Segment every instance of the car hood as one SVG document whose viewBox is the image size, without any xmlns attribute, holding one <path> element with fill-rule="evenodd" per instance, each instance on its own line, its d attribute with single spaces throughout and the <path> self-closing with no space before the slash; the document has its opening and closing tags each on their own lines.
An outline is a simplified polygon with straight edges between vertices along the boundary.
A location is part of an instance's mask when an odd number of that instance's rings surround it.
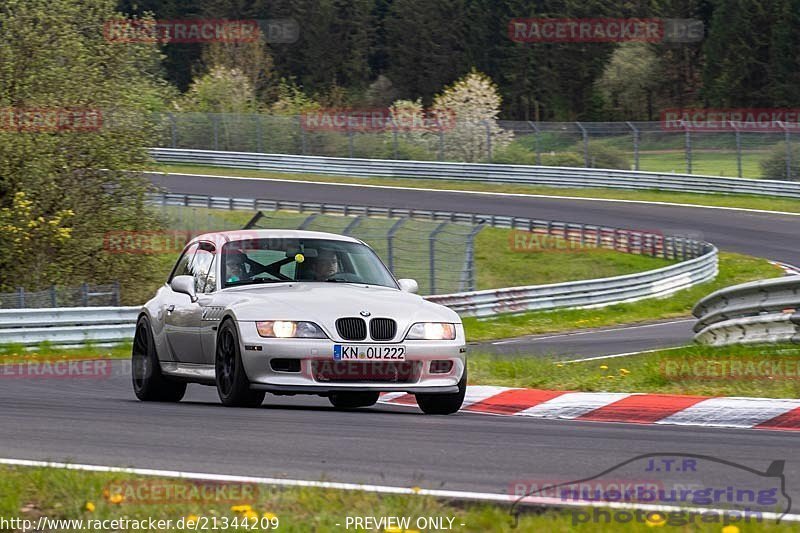
<svg viewBox="0 0 800 533">
<path fill-rule="evenodd" d="M 238 321 L 254 321 L 276 319 L 313 321 L 330 329 L 338 317 L 357 316 L 362 312 L 368 312 L 373 317 L 393 317 L 401 326 L 423 321 L 436 321 L 460 323 L 460 317 L 449 308 L 427 301 L 418 295 L 386 287 L 339 283 L 288 283 L 276 285 L 263 285 L 230 289 L 223 292 L 235 300 L 229 306 Z"/>
</svg>

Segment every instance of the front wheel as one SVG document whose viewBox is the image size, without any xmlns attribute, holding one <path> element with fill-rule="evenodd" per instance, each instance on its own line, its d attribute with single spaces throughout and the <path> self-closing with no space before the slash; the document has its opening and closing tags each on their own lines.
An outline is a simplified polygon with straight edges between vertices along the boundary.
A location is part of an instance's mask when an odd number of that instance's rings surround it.
<svg viewBox="0 0 800 533">
<path fill-rule="evenodd" d="M 216 384 L 219 397 L 223 405 L 230 407 L 259 407 L 263 402 L 265 395 L 265 391 L 255 391 L 250 389 L 250 383 L 245 371 L 241 357 L 237 328 L 232 320 L 226 320 L 220 327 L 218 336 L 215 363 Z"/>
<path fill-rule="evenodd" d="M 458 384 L 458 392 L 447 394 L 432 394 L 418 393 L 415 395 L 419 408 L 426 414 L 433 414 L 446 415 L 456 413 L 461 407 L 466 393 L 467 373 L 466 367 L 461 379 Z"/>
<path fill-rule="evenodd" d="M 339 392 L 337 393 L 332 393 L 328 398 L 331 404 L 338 409 L 353 409 L 361 407 L 366 407 L 374 405 L 379 399 L 379 392 Z"/>
<path fill-rule="evenodd" d="M 187 384 L 183 382 L 172 381 L 163 375 L 159 362 L 152 333 L 152 329 L 148 317 L 143 315 L 137 321 L 132 350 L 132 383 L 135 394 L 140 401 L 179 402 L 184 396 Z"/>
</svg>

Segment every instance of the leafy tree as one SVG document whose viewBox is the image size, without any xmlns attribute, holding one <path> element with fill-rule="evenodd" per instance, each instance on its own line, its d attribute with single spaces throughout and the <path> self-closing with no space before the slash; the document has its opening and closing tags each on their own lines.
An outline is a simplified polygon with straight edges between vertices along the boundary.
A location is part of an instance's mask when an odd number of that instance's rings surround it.
<svg viewBox="0 0 800 533">
<path fill-rule="evenodd" d="M 102 116 L 102 128 L 83 131 L 79 128 L 20 128 L 6 122 L 0 130 L 0 207 L 4 208 L 3 223 L 19 228 L 15 236 L 32 243 L 28 246 L 5 245 L 0 256 L 0 291 L 19 286 L 35 290 L 51 283 L 74 285 L 79 283 L 132 279 L 143 286 L 162 274 L 147 267 L 151 257 L 141 254 L 109 254 L 103 249 L 104 234 L 110 230 L 142 230 L 156 227 L 144 201 L 150 183 L 137 173 L 149 160 L 146 148 L 154 135 L 154 126 L 146 121 L 152 111 L 160 108 L 168 89 L 159 78 L 161 57 L 155 45 L 142 43 L 110 43 L 103 36 L 104 23 L 118 17 L 110 0 L 7 0 L 0 5 L 0 108 L 7 110 L 97 110 L 95 116 Z M 68 242 L 41 236 L 44 227 L 52 224 L 60 237 L 69 236 Z M 128 301 L 141 298 L 135 287 L 124 294 Z M 24 219 L 36 224 L 18 226 Z"/>
<path fill-rule="evenodd" d="M 250 78 L 238 69 L 221 66 L 213 66 L 209 72 L 193 82 L 188 92 L 176 102 L 176 108 L 181 111 L 211 113 L 242 113 L 255 112 L 257 105 L 254 88 Z"/>
<path fill-rule="evenodd" d="M 654 120 L 654 95 L 661 82 L 658 76 L 658 59 L 652 47 L 646 43 L 631 42 L 624 43 L 615 50 L 597 85 L 615 120 Z"/>
</svg>

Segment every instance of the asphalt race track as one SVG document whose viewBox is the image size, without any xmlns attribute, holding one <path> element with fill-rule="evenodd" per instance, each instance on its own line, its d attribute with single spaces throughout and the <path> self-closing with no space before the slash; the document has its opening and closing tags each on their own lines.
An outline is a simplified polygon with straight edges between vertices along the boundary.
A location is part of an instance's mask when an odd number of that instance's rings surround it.
<svg viewBox="0 0 800 533">
<path fill-rule="evenodd" d="M 186 399 L 180 404 L 139 403 L 132 394 L 126 361 L 115 362 L 113 376 L 100 379 L 4 379 L 0 391 L 0 456 L 7 458 L 62 461 L 93 464 L 300 479 L 371 483 L 383 485 L 506 493 L 513 482 L 530 479 L 582 479 L 643 453 L 696 453 L 716 456 L 764 470 L 773 459 L 785 459 L 788 489 L 800 489 L 800 461 L 796 460 L 797 434 L 782 432 L 539 420 L 464 413 L 448 416 L 425 416 L 415 407 L 378 406 L 353 412 L 335 412 L 324 398 L 268 396 L 261 409 L 234 409 L 221 407 L 214 388 L 191 384 Z M 702 482 L 709 486 L 726 483 L 724 471 L 717 478 L 706 476 Z"/>
<path fill-rule="evenodd" d="M 661 348 L 668 348 L 692 343 L 693 333 L 692 328 L 694 319 L 677 319 L 633 326 L 612 327 L 551 334 L 534 335 L 489 342 L 470 344 L 470 350 L 512 356 L 522 355 L 529 356 L 534 354 L 562 360 L 566 360 L 574 358 L 623 354 Z"/>
</svg>

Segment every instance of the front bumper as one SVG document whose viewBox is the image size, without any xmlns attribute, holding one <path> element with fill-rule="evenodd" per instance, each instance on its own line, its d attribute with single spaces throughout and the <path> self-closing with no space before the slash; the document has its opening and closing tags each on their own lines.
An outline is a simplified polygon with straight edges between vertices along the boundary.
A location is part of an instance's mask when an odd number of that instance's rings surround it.
<svg viewBox="0 0 800 533">
<path fill-rule="evenodd" d="M 455 341 L 405 341 L 401 343 L 379 343 L 373 342 L 357 343 L 345 342 L 344 344 L 396 345 L 401 344 L 406 347 L 405 361 L 414 367 L 414 373 L 398 382 L 382 380 L 353 379 L 346 373 L 333 381 L 323 381 L 315 370 L 321 363 L 327 365 L 333 363 L 333 346 L 342 342 L 325 339 L 284 339 L 264 338 L 258 335 L 254 322 L 239 322 L 241 359 L 253 389 L 286 394 L 302 393 L 323 394 L 339 391 L 363 391 L 429 393 L 455 393 L 466 366 L 466 352 L 463 329 L 459 324 Z M 272 358 L 300 360 L 299 372 L 277 371 L 271 367 Z M 446 373 L 432 373 L 430 362 L 447 360 L 452 362 L 452 368 Z M 351 369 L 362 361 L 348 361 L 347 366 Z"/>
</svg>

